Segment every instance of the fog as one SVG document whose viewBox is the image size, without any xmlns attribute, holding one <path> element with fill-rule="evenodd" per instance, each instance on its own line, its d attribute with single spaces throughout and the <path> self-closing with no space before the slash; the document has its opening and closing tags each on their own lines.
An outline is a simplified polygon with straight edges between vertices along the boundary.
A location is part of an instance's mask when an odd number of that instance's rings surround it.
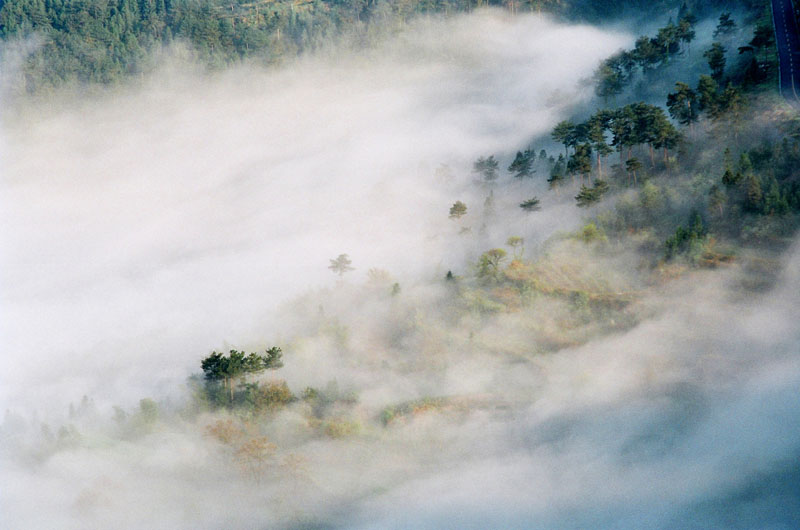
<svg viewBox="0 0 800 530">
<path fill-rule="evenodd" d="M 562 27 L 543 19 L 483 14 L 442 23 L 424 22 L 367 52 L 305 59 L 278 71 L 237 70 L 198 78 L 189 68 L 171 65 L 138 88 L 80 103 L 38 106 L 8 113 L 4 126 L 3 219 L 4 348 L 15 360 L 2 377 L 2 404 L 25 402 L 31 383 L 41 390 L 36 399 L 64 400 L 65 392 L 113 400 L 153 393 L 152 363 L 169 385 L 196 364 L 197 356 L 226 342 L 239 345 L 272 339 L 281 327 L 265 315 L 289 295 L 333 279 L 327 260 L 347 252 L 362 279 L 369 268 L 380 267 L 404 278 L 437 273 L 436 266 L 450 255 L 460 265 L 459 252 L 445 235 L 455 230 L 447 215 L 450 204 L 461 198 L 478 213 L 484 197 L 474 191 L 470 169 L 475 157 L 521 148 L 567 114 L 570 105 L 591 93 L 574 81 L 589 76 L 599 59 L 630 39 L 588 27 Z M 453 167 L 453 180 L 436 179 L 436 169 L 443 163 Z"/>
<path fill-rule="evenodd" d="M 518 148 L 547 146 L 551 126 L 591 99 L 590 77 L 599 60 L 632 42 L 632 35 L 584 26 L 565 26 L 543 18 L 481 12 L 448 20 L 423 20 L 365 51 L 336 49 L 267 71 L 247 66 L 216 73 L 199 72 L 177 54 L 152 76 L 85 101 L 71 96 L 6 108 L 0 141 L 1 342 L 6 362 L 0 380 L 0 404 L 6 412 L 0 433 L 0 521 L 8 528 L 669 528 L 796 527 L 800 516 L 798 489 L 800 334 L 793 315 L 800 304 L 800 250 L 793 249 L 779 264 L 780 278 L 768 294 L 741 296 L 744 268 L 691 273 L 636 300 L 604 334 L 585 321 L 559 338 L 553 330 L 568 312 L 564 304 L 541 299 L 518 313 L 456 316 L 454 288 L 442 280 L 448 270 L 467 277 L 478 254 L 516 235 L 525 237 L 526 257 L 540 255 L 591 272 L 601 271 L 610 291 L 641 291 L 646 283 L 629 248 L 595 251 L 557 234 L 578 229 L 582 220 L 569 195 L 545 193 L 544 176 L 489 188 L 470 169 L 476 157 L 496 154 L 505 169 Z M 239 436 L 266 435 L 277 449 L 267 468 L 234 464 L 241 455 L 206 428 L 233 417 L 192 408 L 187 380 L 211 349 L 260 349 L 277 344 L 283 347 L 285 367 L 276 373 L 297 395 L 310 385 L 344 397 L 316 419 L 309 400 L 293 403 L 260 423 L 243 421 Z M 136 406 L 143 397 L 158 401 L 160 417 L 146 428 Z M 328 269 L 329 259 L 347 252 L 357 270 L 338 278 Z M 388 419 L 402 404 L 447 395 L 442 403 Z M 542 198 L 542 211 L 525 217 L 516 205 L 535 194 Z M 468 204 L 468 214 L 457 222 L 447 216 L 456 199 Z M 494 192 L 494 214 L 482 204 Z"/>
<path fill-rule="evenodd" d="M 596 341 L 574 351 L 564 351 L 540 361 L 545 377 L 529 379 L 533 404 L 512 421 L 484 424 L 475 430 L 479 455 L 470 455 L 449 469 L 420 478 L 365 505 L 363 528 L 436 528 L 454 526 L 468 528 L 602 528 L 789 528 L 796 525 L 799 515 L 797 458 L 800 451 L 800 421 L 797 414 L 800 362 L 797 355 L 800 336 L 793 315 L 798 305 L 800 254 L 795 250 L 786 261 L 791 265 L 776 294 L 763 299 L 734 302 L 730 300 L 731 278 L 698 278 L 677 286 L 657 302 L 663 313 L 623 335 Z"/>
</svg>

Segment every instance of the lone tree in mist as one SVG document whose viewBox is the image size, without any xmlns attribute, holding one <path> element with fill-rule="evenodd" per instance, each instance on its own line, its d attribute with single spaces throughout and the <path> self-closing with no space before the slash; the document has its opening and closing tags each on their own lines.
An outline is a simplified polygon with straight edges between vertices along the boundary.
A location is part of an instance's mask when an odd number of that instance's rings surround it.
<svg viewBox="0 0 800 530">
<path fill-rule="evenodd" d="M 540 205 L 540 201 L 537 196 L 531 198 L 524 201 L 519 205 L 521 209 L 527 213 L 538 211 L 541 209 Z"/>
<path fill-rule="evenodd" d="M 517 236 L 512 236 L 507 239 L 506 244 L 512 249 L 515 261 L 516 260 L 520 259 L 524 253 L 524 238 Z"/>
<path fill-rule="evenodd" d="M 347 254 L 341 254 L 335 259 L 331 259 L 330 264 L 328 268 L 341 277 L 346 273 L 350 271 L 355 270 L 351 265 L 352 262 Z"/>
<path fill-rule="evenodd" d="M 479 174 L 488 182 L 492 182 L 498 178 L 498 171 L 499 163 L 492 154 L 490 157 L 480 157 L 473 165 L 473 172 Z"/>
<path fill-rule="evenodd" d="M 283 367 L 281 347 L 274 347 L 267 349 L 264 356 L 254 353 L 247 355 L 242 351 L 231 350 L 227 356 L 220 353 L 214 352 L 200 362 L 206 381 L 215 383 L 222 382 L 223 388 L 229 390 L 231 403 L 234 398 L 234 384 L 237 379 L 249 374 L 256 374 L 269 369 L 274 370 Z"/>
<path fill-rule="evenodd" d="M 455 220 L 459 219 L 467 213 L 467 208 L 466 204 L 461 201 L 456 201 L 451 207 L 449 211 L 449 218 Z"/>
<path fill-rule="evenodd" d="M 485 252 L 481 255 L 477 264 L 477 274 L 480 279 L 485 281 L 492 282 L 498 280 L 500 273 L 501 264 L 506 260 L 507 254 L 505 250 L 501 248 L 495 248 Z"/>
<path fill-rule="evenodd" d="M 723 12 L 720 16 L 718 20 L 718 24 L 713 34 L 713 37 L 716 38 L 722 35 L 727 35 L 733 33 L 736 29 L 736 24 L 732 17 L 730 12 Z"/>
</svg>

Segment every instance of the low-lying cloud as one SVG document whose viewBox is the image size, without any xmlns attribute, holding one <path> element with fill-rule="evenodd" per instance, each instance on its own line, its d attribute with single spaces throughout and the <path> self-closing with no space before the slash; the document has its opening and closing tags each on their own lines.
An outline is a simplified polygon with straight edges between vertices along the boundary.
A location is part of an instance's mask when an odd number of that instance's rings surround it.
<svg viewBox="0 0 800 530">
<path fill-rule="evenodd" d="M 471 257 L 516 235 L 524 236 L 530 251 L 556 231 L 575 229 L 579 216 L 567 197 L 542 194 L 542 175 L 497 192 L 494 222 L 481 213 L 488 190 L 469 172 L 475 157 L 495 153 L 504 157 L 548 130 L 591 92 L 577 81 L 591 74 L 599 59 L 630 42 L 628 36 L 536 18 L 480 13 L 444 21 L 426 20 L 367 51 L 304 58 L 277 71 L 238 69 L 208 76 L 164 72 L 95 101 L 21 110 L 4 118 L 2 147 L 2 345 L 7 365 L 0 378 L 0 403 L 8 411 L 2 425 L 0 515 L 6 527 L 111 528 L 675 528 L 796 527 L 798 522 L 800 337 L 794 316 L 800 303 L 800 251 L 788 252 L 774 291 L 740 297 L 741 270 L 695 272 L 643 297 L 630 306 L 638 321 L 547 355 L 534 348 L 537 322 L 557 317 L 564 308 L 542 296 L 517 313 L 454 317 L 455 295 L 442 279 L 449 268 L 466 275 Z M 203 429 L 227 416 L 186 412 L 184 382 L 211 348 L 285 346 L 285 367 L 278 373 L 298 395 L 309 385 L 359 400 L 316 421 L 306 401 L 295 402 L 253 429 L 276 445 L 267 469 L 237 466 L 243 459 Z M 638 281 L 624 251 L 584 266 L 623 291 Z M 449 396 L 445 405 L 411 415 L 383 422 L 388 407 L 432 396 Z M 591 254 L 579 243 L 561 241 L 547 248 L 555 259 L 586 261 Z M 357 270 L 335 285 L 327 260 L 348 252 Z M 158 399 L 160 416 L 145 430 L 135 404 L 144 396 Z M 539 192 L 544 210 L 526 218 L 517 207 L 518 201 Z M 454 200 L 466 201 L 470 212 L 458 223 L 446 217 Z M 369 268 L 386 269 L 391 276 L 366 274 Z M 401 293 L 392 298 L 389 287 L 397 280 Z"/>
<path fill-rule="evenodd" d="M 3 196 L 3 346 L 14 361 L 2 377 L 2 403 L 26 403 L 24 388 L 37 387 L 37 399 L 63 400 L 65 393 L 89 394 L 111 400 L 151 393 L 163 377 L 169 385 L 211 347 L 268 340 L 280 331 L 280 324 L 265 314 L 290 295 L 310 286 L 332 282 L 327 260 L 348 252 L 361 279 L 369 268 L 379 267 L 405 278 L 434 273 L 445 255 L 458 263 L 464 252 L 445 236 L 454 230 L 446 211 L 456 199 L 466 200 L 477 216 L 485 196 L 473 186 L 470 165 L 477 156 L 517 149 L 564 117 L 570 105 L 591 93 L 575 83 L 590 74 L 600 58 L 626 43 L 629 37 L 588 27 L 564 26 L 539 17 L 509 17 L 489 12 L 442 21 L 426 20 L 367 51 L 304 58 L 279 70 L 261 71 L 243 67 L 208 77 L 162 71 L 138 89 L 127 89 L 93 101 L 8 112 L 4 125 Z M 453 180 L 435 177 L 441 163 L 453 167 Z"/>
</svg>

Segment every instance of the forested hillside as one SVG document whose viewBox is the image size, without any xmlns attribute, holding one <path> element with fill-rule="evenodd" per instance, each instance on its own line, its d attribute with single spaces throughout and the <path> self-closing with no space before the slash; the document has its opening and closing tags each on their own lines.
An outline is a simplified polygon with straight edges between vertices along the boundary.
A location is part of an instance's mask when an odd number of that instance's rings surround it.
<svg viewBox="0 0 800 530">
<path fill-rule="evenodd" d="M 720 528 L 800 528 L 799 326 L 800 294 L 800 115 L 778 92 L 779 65 L 769 1 L 568 0 L 438 1 L 5 0 L 0 6 L 4 89 L 10 92 L 0 134 L 2 348 L 10 358 L 0 378 L 0 478 L 0 511 L 13 528 Z M 202 68 L 174 75 L 170 67 L 187 63 Z"/>
<path fill-rule="evenodd" d="M 0 35 L 5 43 L 7 56 L 16 49 L 23 58 L 22 77 L 12 82 L 16 89 L 32 92 L 66 83 L 109 83 L 151 69 L 159 51 L 176 43 L 184 43 L 201 63 L 216 68 L 246 59 L 275 63 L 303 52 L 317 49 L 334 40 L 346 37 L 363 44 L 382 34 L 396 30 L 412 17 L 424 14 L 453 14 L 489 6 L 506 9 L 511 13 L 544 12 L 568 18 L 598 21 L 628 14 L 636 15 L 644 5 L 649 12 L 663 13 L 680 5 L 678 0 L 653 2 L 594 2 L 559 0 L 500 1 L 438 0 L 367 1 L 363 0 L 268 0 L 264 1 L 186 0 L 4 0 L 0 5 Z M 713 5 L 697 1 L 697 8 L 704 12 Z"/>
</svg>

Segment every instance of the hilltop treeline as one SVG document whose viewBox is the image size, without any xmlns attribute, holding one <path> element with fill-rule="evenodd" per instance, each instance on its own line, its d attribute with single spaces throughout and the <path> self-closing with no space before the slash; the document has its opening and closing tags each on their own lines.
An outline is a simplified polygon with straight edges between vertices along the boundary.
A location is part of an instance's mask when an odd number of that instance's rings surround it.
<svg viewBox="0 0 800 530">
<path fill-rule="evenodd" d="M 176 42 L 185 43 L 200 62 L 213 67 L 222 67 L 247 58 L 272 63 L 322 46 L 333 37 L 350 34 L 360 43 L 381 32 L 396 30 L 412 17 L 423 14 L 452 14 L 484 7 L 504 8 L 511 13 L 548 12 L 567 17 L 594 20 L 621 14 L 624 7 L 636 8 L 642 2 L 594 2 L 543 0 L 408 0 L 400 1 L 328 0 L 207 0 L 6 0 L 0 3 L 0 38 L 6 42 L 32 41 L 35 46 L 26 46 L 17 88 L 30 93 L 69 82 L 108 84 L 148 70 L 155 52 Z M 677 9 L 680 3 L 672 0 L 647 3 L 648 12 Z"/>
</svg>

